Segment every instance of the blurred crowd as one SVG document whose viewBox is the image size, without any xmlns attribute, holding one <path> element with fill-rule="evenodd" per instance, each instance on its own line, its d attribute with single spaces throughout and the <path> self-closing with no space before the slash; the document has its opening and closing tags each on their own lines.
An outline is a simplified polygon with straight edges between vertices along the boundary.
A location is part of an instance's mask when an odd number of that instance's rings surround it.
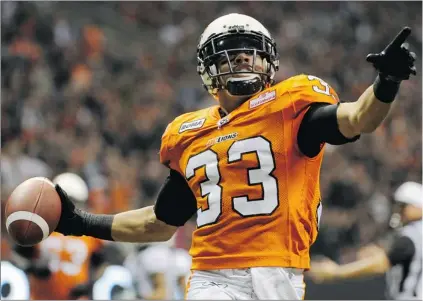
<svg viewBox="0 0 423 301">
<path fill-rule="evenodd" d="M 367 53 L 380 51 L 405 24 L 413 28 L 409 41 L 410 47 L 421 58 L 422 34 L 421 2 L 411 2 L 150 2 L 27 2 L 1 1 L 2 42 L 1 47 L 1 100 L 1 164 L 2 204 L 20 182 L 34 176 L 52 177 L 66 171 L 77 173 L 87 182 L 90 191 L 89 204 L 91 211 L 99 213 L 113 213 L 152 204 L 168 170 L 157 160 L 161 135 L 169 122 L 182 113 L 215 104 L 202 86 L 196 70 L 196 48 L 199 37 L 207 24 L 220 15 L 232 12 L 246 13 L 256 18 L 268 28 L 277 42 L 281 68 L 275 79 L 279 81 L 300 73 L 316 75 L 334 87 L 342 101 L 355 101 L 376 76 L 375 71 L 365 60 Z M 391 193 L 404 180 L 422 181 L 422 132 L 421 59 L 417 62 L 418 76 L 403 83 L 391 114 L 375 133 L 362 136 L 358 142 L 344 146 L 327 146 L 321 178 L 324 211 L 319 238 L 313 248 L 313 254 L 326 256 L 343 261 L 349 261 L 349 251 L 373 240 L 385 230 L 390 213 Z M 179 246 L 187 249 L 193 224 L 189 224 L 175 242 Z"/>
</svg>

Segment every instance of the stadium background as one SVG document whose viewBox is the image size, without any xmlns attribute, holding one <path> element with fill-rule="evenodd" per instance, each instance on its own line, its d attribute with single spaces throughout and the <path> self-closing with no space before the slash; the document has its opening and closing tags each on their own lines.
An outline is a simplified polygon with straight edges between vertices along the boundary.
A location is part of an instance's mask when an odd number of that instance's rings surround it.
<svg viewBox="0 0 423 301">
<path fill-rule="evenodd" d="M 206 93 L 196 72 L 196 47 L 199 36 L 207 24 L 220 15 L 232 12 L 246 13 L 258 19 L 270 30 L 276 40 L 281 57 L 277 81 L 302 72 L 318 76 L 333 86 L 343 101 L 354 101 L 374 79 L 376 73 L 365 60 L 366 54 L 381 50 L 404 25 L 412 26 L 410 47 L 422 58 L 422 2 L 140 2 L 25 2 L 1 1 L 1 69 L 2 73 L 1 108 L 1 196 L 3 205 L 11 191 L 22 181 L 33 176 L 52 177 L 68 170 L 83 176 L 90 189 L 89 205 L 92 212 L 112 213 L 153 204 L 160 185 L 167 174 L 166 168 L 160 165 L 157 155 L 161 136 L 168 122 L 181 113 L 214 104 L 214 100 Z M 319 238 L 312 250 L 313 256 L 327 256 L 340 262 L 352 261 L 358 248 L 374 240 L 386 231 L 393 189 L 405 180 L 422 181 L 421 70 L 416 78 L 403 83 L 391 114 L 379 129 L 371 135 L 363 135 L 357 143 L 327 148 L 321 179 L 324 210 Z M 377 278 L 359 282 L 320 286 L 307 282 L 307 298 L 361 299 L 383 298 L 383 279 Z M 173 243 L 179 248 L 189 248 L 192 222 L 179 231 Z M 2 223 L 2 261 L 12 258 L 11 244 Z M 135 245 L 117 244 L 124 257 L 137 251 Z M 421 69 L 421 58 L 417 62 L 417 71 Z"/>
</svg>

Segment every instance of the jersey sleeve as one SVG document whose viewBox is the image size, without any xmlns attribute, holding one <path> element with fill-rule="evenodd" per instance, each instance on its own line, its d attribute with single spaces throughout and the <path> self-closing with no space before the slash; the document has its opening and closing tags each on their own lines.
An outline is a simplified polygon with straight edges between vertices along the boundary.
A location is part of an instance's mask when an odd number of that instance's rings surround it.
<svg viewBox="0 0 423 301">
<path fill-rule="evenodd" d="M 174 122 L 170 123 L 169 123 L 162 136 L 161 141 L 160 151 L 159 152 L 160 162 L 164 165 L 172 169 L 177 169 L 175 160 L 176 156 L 176 150 L 175 135 L 173 131 L 174 126 Z"/>
<path fill-rule="evenodd" d="M 310 104 L 315 103 L 322 103 L 335 104 L 339 103 L 339 98 L 335 90 L 327 83 L 323 80 L 315 76 L 311 75 L 301 75 L 294 79 L 291 87 L 289 91 L 293 107 L 294 114 L 299 115 L 303 110 L 308 108 Z"/>
<path fill-rule="evenodd" d="M 323 80 L 313 75 L 305 75 L 303 74 L 290 79 L 291 82 L 288 89 L 291 104 L 289 112 L 290 113 L 290 117 L 293 121 L 292 128 L 295 139 L 295 144 L 298 151 L 303 155 L 310 157 L 314 157 L 318 155 L 326 143 L 311 136 L 304 134 L 304 126 L 300 134 L 300 129 L 303 121 L 306 114 L 312 106 L 317 106 L 320 104 L 335 105 L 339 103 L 339 99 L 335 90 L 327 83 Z"/>
<path fill-rule="evenodd" d="M 161 163 L 167 167 L 182 173 L 179 166 L 180 160 L 189 139 L 195 137 L 196 130 L 202 127 L 206 119 L 204 113 L 209 111 L 207 110 L 201 110 L 199 111 L 186 113 L 177 117 L 170 123 L 169 123 L 164 132 L 161 139 L 161 145 L 159 154 Z"/>
</svg>

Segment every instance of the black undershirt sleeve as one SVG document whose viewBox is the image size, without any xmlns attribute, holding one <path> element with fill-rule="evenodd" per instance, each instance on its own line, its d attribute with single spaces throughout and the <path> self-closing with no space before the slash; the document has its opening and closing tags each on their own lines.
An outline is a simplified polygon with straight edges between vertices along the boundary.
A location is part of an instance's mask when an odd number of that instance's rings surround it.
<svg viewBox="0 0 423 301">
<path fill-rule="evenodd" d="M 336 113 L 338 106 L 337 104 L 321 103 L 313 103 L 304 116 L 299 129 L 297 140 L 300 151 L 305 155 L 311 158 L 317 156 L 321 150 L 324 143 L 328 143 L 334 145 L 340 145 L 355 141 L 359 139 L 360 135 L 358 135 L 352 138 L 346 138 L 339 130 Z"/>
<path fill-rule="evenodd" d="M 392 266 L 406 262 L 411 260 L 414 255 L 415 251 L 415 247 L 413 242 L 409 237 L 405 236 L 402 236 L 395 239 L 395 240 L 386 252 L 387 252 L 387 256 Z"/>
<path fill-rule="evenodd" d="M 197 203 L 194 195 L 184 177 L 176 171 L 171 169 L 169 175 L 161 188 L 156 202 L 154 206 L 154 209 L 157 219 L 169 225 L 176 226 L 182 226 L 194 215 L 197 210 Z"/>
</svg>

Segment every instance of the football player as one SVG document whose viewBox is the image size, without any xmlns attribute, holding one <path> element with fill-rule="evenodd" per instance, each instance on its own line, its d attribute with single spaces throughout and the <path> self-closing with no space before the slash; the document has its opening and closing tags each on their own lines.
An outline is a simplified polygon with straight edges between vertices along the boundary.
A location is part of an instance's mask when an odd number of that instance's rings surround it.
<svg viewBox="0 0 423 301">
<path fill-rule="evenodd" d="M 228 14 L 213 21 L 202 34 L 197 49 L 198 72 L 208 92 L 218 101 L 218 105 L 179 116 L 170 123 L 162 137 L 160 161 L 171 170 L 160 192 L 155 205 L 114 215 L 94 215 L 76 208 L 67 198 L 60 186 L 56 187 L 63 202 L 61 219 L 56 230 L 66 235 L 88 235 L 107 240 L 131 242 L 167 241 L 176 230 L 196 213 L 197 228 L 194 232 L 190 254 L 192 258 L 192 273 L 188 285 L 186 299 L 301 299 L 304 295 L 303 271 L 310 267 L 309 248 L 317 237 L 319 218 L 322 210 L 319 186 L 319 173 L 326 143 L 338 145 L 356 141 L 362 133 L 371 133 L 378 127 L 387 115 L 398 92 L 401 82 L 417 72 L 414 66 L 415 55 L 402 45 L 412 30 L 406 26 L 382 52 L 368 55 L 367 60 L 379 71 L 374 82 L 355 102 L 341 103 L 335 91 L 323 79 L 310 75 L 299 75 L 274 84 L 274 77 L 279 67 L 277 46 L 269 32 L 260 22 L 246 15 Z"/>
<path fill-rule="evenodd" d="M 364 249 L 365 256 L 357 261 L 341 265 L 329 260 L 313 263 L 309 275 L 316 282 L 324 282 L 343 279 L 348 279 L 372 276 L 386 273 L 387 295 L 387 299 L 406 300 L 422 300 L 422 204 L 423 190 L 421 184 L 414 182 L 406 182 L 399 187 L 394 194 L 395 205 L 393 214 L 390 221 L 390 227 L 395 229 L 394 236 L 387 240 L 383 240 L 381 244 L 368 245 Z"/>
</svg>

